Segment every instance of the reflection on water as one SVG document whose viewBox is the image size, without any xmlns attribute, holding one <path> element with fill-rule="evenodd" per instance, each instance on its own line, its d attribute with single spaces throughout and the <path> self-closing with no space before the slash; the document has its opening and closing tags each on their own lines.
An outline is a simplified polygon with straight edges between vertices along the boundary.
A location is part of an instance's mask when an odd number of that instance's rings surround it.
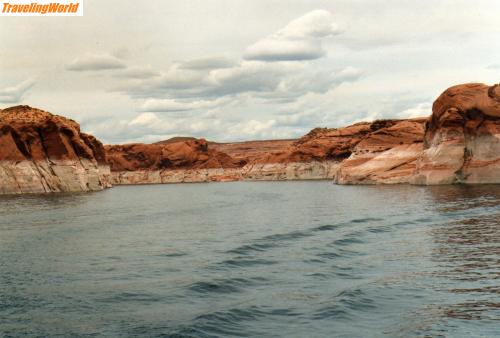
<svg viewBox="0 0 500 338">
<path fill-rule="evenodd" d="M 398 186 L 336 186 L 326 182 L 239 182 L 235 183 L 120 187 L 98 193 L 0 197 L 0 337 L 78 336 L 197 337 L 214 336 L 387 337 L 497 337 L 500 318 L 500 187 L 495 185 L 430 187 Z"/>
<path fill-rule="evenodd" d="M 455 186 L 451 187 L 428 188 L 436 204 L 436 210 L 445 215 L 454 215 L 455 219 L 435 225 L 431 231 L 433 239 L 437 245 L 433 251 L 432 258 L 437 264 L 436 276 L 440 278 L 439 285 L 447 291 L 458 295 L 453 301 L 441 305 L 443 313 L 448 317 L 464 320 L 500 320 L 500 213 L 498 207 L 500 203 L 500 189 L 494 186 Z"/>
</svg>

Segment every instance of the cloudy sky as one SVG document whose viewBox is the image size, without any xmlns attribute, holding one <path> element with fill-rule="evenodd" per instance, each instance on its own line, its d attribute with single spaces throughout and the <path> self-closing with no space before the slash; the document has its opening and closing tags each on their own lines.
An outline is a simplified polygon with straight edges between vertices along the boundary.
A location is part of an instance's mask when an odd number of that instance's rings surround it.
<svg viewBox="0 0 500 338">
<path fill-rule="evenodd" d="M 178 135 L 203 137 L 216 141 L 298 137 L 314 127 L 338 127 L 362 120 L 430 115 L 431 102 L 448 86 L 466 82 L 498 83 L 500 79 L 500 1 L 346 0 L 159 0 L 137 1 L 111 0 L 85 0 L 84 17 L 0 17 L 0 107 L 27 104 L 70 117 L 80 122 L 84 131 L 92 133 L 106 143 L 152 142 Z"/>
</svg>

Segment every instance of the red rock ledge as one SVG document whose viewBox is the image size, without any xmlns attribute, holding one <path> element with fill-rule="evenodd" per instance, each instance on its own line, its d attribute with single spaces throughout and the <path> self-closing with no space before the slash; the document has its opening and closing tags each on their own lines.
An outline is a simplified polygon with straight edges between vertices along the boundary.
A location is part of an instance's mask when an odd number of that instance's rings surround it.
<svg viewBox="0 0 500 338">
<path fill-rule="evenodd" d="M 469 83 L 448 88 L 433 104 L 433 113 L 427 122 L 424 143 L 424 150 L 419 159 L 415 174 L 411 181 L 412 183 L 428 185 L 433 184 L 476 183 L 500 183 L 500 85 L 489 86 L 478 83 Z"/>
<path fill-rule="evenodd" d="M 82 133 L 77 122 L 34 108 L 21 106 L 0 110 L 0 194 L 46 192 L 100 190 L 113 184 L 129 184 L 261 180 L 329 179 L 339 184 L 386 184 L 407 183 L 427 185 L 438 184 L 500 183 L 500 85 L 489 86 L 472 82 L 449 88 L 435 100 L 430 118 L 364 122 L 341 128 L 316 128 L 299 139 L 219 143 L 188 137 L 180 137 L 152 144 L 103 145 L 92 136 Z"/>
<path fill-rule="evenodd" d="M 27 106 L 14 106 L 0 111 L 0 194 L 33 193 L 86 191 L 101 190 L 106 187 L 110 186 L 108 182 L 109 170 L 103 145 L 93 136 L 81 132 L 79 126 L 75 121 Z"/>
</svg>

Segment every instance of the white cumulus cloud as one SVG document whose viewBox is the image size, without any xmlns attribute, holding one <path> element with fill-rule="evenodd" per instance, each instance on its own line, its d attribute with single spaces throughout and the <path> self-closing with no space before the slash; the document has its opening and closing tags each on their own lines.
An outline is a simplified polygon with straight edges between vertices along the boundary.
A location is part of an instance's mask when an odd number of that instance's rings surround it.
<svg viewBox="0 0 500 338">
<path fill-rule="evenodd" d="M 157 71 L 153 70 L 151 67 L 145 67 L 135 66 L 133 67 L 129 67 L 118 73 L 114 75 L 119 78 L 138 79 L 146 79 L 156 77 L 160 75 Z"/>
<path fill-rule="evenodd" d="M 224 99 L 208 100 L 182 101 L 173 99 L 147 99 L 141 107 L 141 111 L 154 112 L 169 112 L 186 111 L 200 109 L 207 109 L 217 107 L 223 105 L 225 100 Z"/>
<path fill-rule="evenodd" d="M 413 107 L 404 110 L 398 114 L 398 117 L 403 118 L 411 118 L 426 117 L 432 114 L 432 105 L 429 101 L 424 103 L 420 103 Z"/>
<path fill-rule="evenodd" d="M 156 114 L 150 112 L 146 112 L 139 115 L 131 121 L 130 120 L 129 125 L 134 126 L 151 126 L 156 124 L 161 121 Z"/>
<path fill-rule="evenodd" d="M 314 10 L 292 21 L 282 29 L 271 35 L 255 43 L 247 48 L 244 57 L 250 60 L 277 61 L 296 61 L 318 59 L 326 54 L 322 47 L 322 39 L 341 33 L 340 30 L 334 21 L 332 14 L 325 10 Z"/>
<path fill-rule="evenodd" d="M 204 70 L 224 68 L 228 68 L 234 66 L 235 62 L 227 58 L 223 57 L 208 57 L 202 58 L 194 59 L 179 63 L 181 68 L 199 70 Z"/>
<path fill-rule="evenodd" d="M 106 54 L 85 54 L 84 56 L 78 57 L 68 64 L 66 65 L 66 69 L 72 71 L 94 71 L 126 68 L 125 63 L 120 59 L 114 56 Z"/>
<path fill-rule="evenodd" d="M 4 88 L 0 90 L 0 102 L 5 103 L 17 103 L 21 101 L 27 92 L 36 82 L 32 79 L 28 79 L 14 86 Z"/>
</svg>

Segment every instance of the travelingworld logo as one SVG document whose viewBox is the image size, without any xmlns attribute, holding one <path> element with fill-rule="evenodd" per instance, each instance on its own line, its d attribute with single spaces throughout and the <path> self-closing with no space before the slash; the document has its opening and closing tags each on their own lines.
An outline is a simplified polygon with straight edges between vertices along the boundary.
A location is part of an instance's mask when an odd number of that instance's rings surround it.
<svg viewBox="0 0 500 338">
<path fill-rule="evenodd" d="M 63 0 L 56 2 L 53 0 L 40 0 L 36 1 L 30 0 L 13 0 L 11 1 L 4 1 L 0 2 L 1 8 L 0 16 L 83 16 L 83 0 Z"/>
</svg>

